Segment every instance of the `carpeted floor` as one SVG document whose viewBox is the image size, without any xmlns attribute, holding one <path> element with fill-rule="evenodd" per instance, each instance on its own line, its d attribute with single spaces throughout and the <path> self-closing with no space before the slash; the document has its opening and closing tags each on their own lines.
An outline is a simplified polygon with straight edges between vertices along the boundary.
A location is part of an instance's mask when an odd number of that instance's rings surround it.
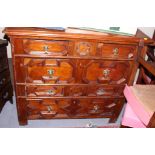
<svg viewBox="0 0 155 155">
<path fill-rule="evenodd" d="M 14 99 L 14 105 L 10 104 L 10 102 L 7 102 L 2 111 L 0 114 L 0 128 L 20 128 L 18 127 L 25 128 L 75 128 L 73 127 L 78 128 L 83 127 L 81 128 L 90 127 L 103 127 L 107 128 L 109 127 L 114 128 L 114 127 L 118 128 L 120 125 L 121 120 L 123 111 L 124 111 L 124 107 L 123 109 L 119 117 L 119 118 L 116 123 L 110 124 L 108 123 L 108 119 L 101 119 L 103 118 L 97 119 L 62 119 L 44 120 L 38 120 L 28 121 L 28 125 L 26 126 L 19 126 L 18 122 L 16 109 L 15 98 Z"/>
</svg>

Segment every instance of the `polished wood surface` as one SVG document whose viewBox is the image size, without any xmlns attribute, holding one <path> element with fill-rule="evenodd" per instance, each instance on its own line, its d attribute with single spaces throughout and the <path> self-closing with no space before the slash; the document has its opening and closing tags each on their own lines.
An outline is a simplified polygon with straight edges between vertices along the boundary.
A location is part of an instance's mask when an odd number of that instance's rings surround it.
<svg viewBox="0 0 155 155">
<path fill-rule="evenodd" d="M 123 90 L 126 84 L 132 85 L 138 67 L 137 62 L 138 55 L 145 46 L 152 43 L 152 40 L 145 40 L 141 38 L 109 34 L 103 32 L 103 35 L 87 34 L 78 34 L 68 33 L 64 31 L 53 31 L 48 29 L 38 28 L 7 28 L 3 31 L 10 37 L 12 47 L 13 61 L 16 96 L 19 122 L 22 125 L 26 125 L 29 119 L 80 118 L 110 118 L 110 122 L 115 122 L 117 119 L 123 106 L 124 102 Z"/>
<path fill-rule="evenodd" d="M 9 68 L 7 55 L 7 51 L 6 47 L 8 43 L 4 40 L 0 40 L 0 112 L 1 112 L 4 106 L 7 101 L 11 101 L 12 104 L 13 100 L 12 102 L 13 91 L 11 81 Z"/>
</svg>

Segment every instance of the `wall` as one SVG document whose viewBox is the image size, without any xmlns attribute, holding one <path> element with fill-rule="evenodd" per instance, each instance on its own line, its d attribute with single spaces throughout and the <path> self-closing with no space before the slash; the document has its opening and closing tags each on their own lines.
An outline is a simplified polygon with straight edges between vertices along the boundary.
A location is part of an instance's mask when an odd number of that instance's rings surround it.
<svg viewBox="0 0 155 155">
<path fill-rule="evenodd" d="M 155 27 L 137 27 L 151 38 L 153 37 L 153 32 L 154 34 Z"/>
<path fill-rule="evenodd" d="M 152 38 L 154 30 L 155 30 L 155 27 L 137 27 L 150 37 Z M 12 57 L 11 54 L 11 50 L 10 43 L 7 48 L 8 52 L 8 57 L 11 58 Z M 0 27 L 0 39 L 3 39 L 4 33 L 3 35 L 2 31 L 4 28 L 5 27 Z M 130 31 L 130 30 L 129 29 L 129 31 Z"/>
</svg>

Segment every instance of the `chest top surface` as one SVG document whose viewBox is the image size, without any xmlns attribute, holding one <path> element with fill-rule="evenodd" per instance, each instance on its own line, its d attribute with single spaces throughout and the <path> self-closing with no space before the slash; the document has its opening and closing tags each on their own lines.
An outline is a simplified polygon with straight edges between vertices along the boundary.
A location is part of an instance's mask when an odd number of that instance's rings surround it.
<svg viewBox="0 0 155 155">
<path fill-rule="evenodd" d="M 7 34 L 10 37 L 15 37 L 30 38 L 35 38 L 46 39 L 57 38 L 66 39 L 64 38 L 73 39 L 81 39 L 94 40 L 98 40 L 106 42 L 124 43 L 127 44 L 139 44 L 140 41 L 144 42 L 144 44 L 150 44 L 154 42 L 150 39 L 139 38 L 134 36 L 129 36 L 117 34 L 107 33 L 100 33 L 88 31 L 68 31 L 64 29 L 60 30 L 44 28 L 30 27 L 7 27 L 9 28 L 5 28 L 3 32 Z"/>
</svg>

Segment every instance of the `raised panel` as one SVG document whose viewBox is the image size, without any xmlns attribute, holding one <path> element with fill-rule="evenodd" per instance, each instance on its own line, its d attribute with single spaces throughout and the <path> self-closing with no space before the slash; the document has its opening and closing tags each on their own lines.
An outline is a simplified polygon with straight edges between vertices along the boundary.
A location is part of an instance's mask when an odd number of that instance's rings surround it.
<svg viewBox="0 0 155 155">
<path fill-rule="evenodd" d="M 75 73 L 74 75 L 75 69 L 75 63 L 70 60 L 64 59 L 33 59 L 25 58 L 24 60 L 24 64 L 27 68 L 26 75 L 26 82 L 29 83 L 74 83 L 75 79 Z"/>
<path fill-rule="evenodd" d="M 46 55 L 59 56 L 64 56 L 69 55 L 69 41 L 61 41 L 57 40 L 59 41 L 53 40 L 54 41 L 40 40 L 24 39 L 23 42 L 23 46 L 24 50 L 27 54 L 34 55 L 44 55 L 48 56 Z"/>
<path fill-rule="evenodd" d="M 95 56 L 96 54 L 96 44 L 94 42 L 80 41 L 79 42 L 75 42 L 75 44 L 74 55 L 79 56 L 83 56 L 81 57 L 86 56 Z"/>
<path fill-rule="evenodd" d="M 127 45 L 123 45 L 111 44 L 99 43 L 98 46 L 98 52 L 101 54 L 99 55 L 106 58 L 107 57 L 119 59 L 119 58 L 132 59 L 135 57 L 136 51 L 136 46 Z"/>
<path fill-rule="evenodd" d="M 27 97 L 59 97 L 64 96 L 64 86 L 27 86 L 26 89 Z"/>
<path fill-rule="evenodd" d="M 82 77 L 84 83 L 89 83 L 87 84 L 96 83 L 114 84 L 123 84 L 127 83 L 128 78 L 131 70 L 132 64 L 132 62 L 126 61 L 114 61 L 94 60 L 90 60 L 86 62 L 85 63 L 85 64 Z"/>
</svg>

